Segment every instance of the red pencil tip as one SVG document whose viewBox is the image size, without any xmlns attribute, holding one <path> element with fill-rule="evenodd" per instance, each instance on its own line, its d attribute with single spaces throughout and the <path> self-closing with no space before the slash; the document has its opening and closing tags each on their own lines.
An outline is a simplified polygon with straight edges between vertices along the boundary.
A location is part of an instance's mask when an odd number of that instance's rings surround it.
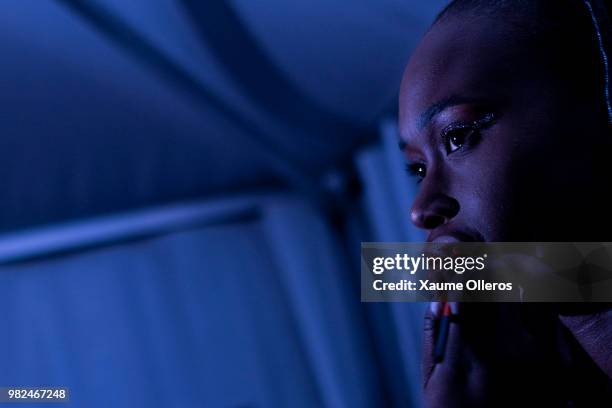
<svg viewBox="0 0 612 408">
<path fill-rule="evenodd" d="M 445 302 L 443 312 L 443 316 L 451 316 L 452 312 L 451 310 L 450 303 L 449 302 Z"/>
</svg>

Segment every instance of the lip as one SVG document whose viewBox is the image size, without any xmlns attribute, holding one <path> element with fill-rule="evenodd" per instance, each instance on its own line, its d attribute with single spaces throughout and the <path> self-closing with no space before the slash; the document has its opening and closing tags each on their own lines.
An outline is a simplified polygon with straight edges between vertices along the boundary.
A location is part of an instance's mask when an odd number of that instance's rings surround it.
<svg viewBox="0 0 612 408">
<path fill-rule="evenodd" d="M 484 238 L 476 231 L 467 231 L 458 229 L 450 228 L 442 228 L 431 231 L 427 238 L 427 242 L 438 243 L 472 242 L 485 242 Z"/>
</svg>

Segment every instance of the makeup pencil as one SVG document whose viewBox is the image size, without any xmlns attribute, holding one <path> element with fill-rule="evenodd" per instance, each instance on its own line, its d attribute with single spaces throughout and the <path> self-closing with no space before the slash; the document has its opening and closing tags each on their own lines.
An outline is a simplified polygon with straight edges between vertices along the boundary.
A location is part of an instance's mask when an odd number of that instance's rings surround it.
<svg viewBox="0 0 612 408">
<path fill-rule="evenodd" d="M 433 354 L 434 363 L 439 363 L 443 360 L 447 341 L 449 332 L 449 328 L 451 316 L 451 312 L 450 303 L 444 302 L 443 308 L 443 312 L 441 317 L 439 323 L 438 333 L 434 349 L 434 356 Z"/>
</svg>

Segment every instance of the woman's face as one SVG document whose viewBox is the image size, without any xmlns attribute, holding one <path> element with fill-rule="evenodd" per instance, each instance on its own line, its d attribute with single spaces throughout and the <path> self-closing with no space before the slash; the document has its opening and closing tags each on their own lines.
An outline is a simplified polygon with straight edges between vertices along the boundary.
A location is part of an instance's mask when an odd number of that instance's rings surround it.
<svg viewBox="0 0 612 408">
<path fill-rule="evenodd" d="M 609 139 L 598 100 L 576 100 L 560 78 L 545 67 L 543 53 L 531 48 L 514 29 L 489 17 L 449 16 L 430 29 L 414 53 L 405 71 L 400 92 L 400 130 L 401 144 L 411 171 L 419 179 L 420 187 L 411 211 L 412 220 L 417 226 L 429 230 L 429 241 L 481 240 L 486 241 L 565 241 L 596 240 L 607 231 L 600 229 L 609 209 L 597 201 L 604 199 L 603 190 L 610 183 L 603 174 Z"/>
</svg>

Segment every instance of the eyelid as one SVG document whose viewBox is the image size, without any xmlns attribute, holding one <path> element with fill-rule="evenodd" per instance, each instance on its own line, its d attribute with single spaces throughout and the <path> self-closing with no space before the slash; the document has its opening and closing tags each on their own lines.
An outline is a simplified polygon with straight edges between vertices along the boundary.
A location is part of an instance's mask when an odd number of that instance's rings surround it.
<svg viewBox="0 0 612 408">
<path fill-rule="evenodd" d="M 442 136 L 446 136 L 450 132 L 459 129 L 465 129 L 470 128 L 475 130 L 479 130 L 483 129 L 492 124 L 496 117 L 494 113 L 491 112 L 486 114 L 482 117 L 473 121 L 465 122 L 454 122 L 446 126 L 441 132 Z"/>
<path fill-rule="evenodd" d="M 445 150 L 447 150 L 446 146 L 448 142 L 449 135 L 453 132 L 459 130 L 468 129 L 474 131 L 480 131 L 486 128 L 492 124 L 496 120 L 496 116 L 493 112 L 489 112 L 480 118 L 473 121 L 467 122 L 454 122 L 446 126 L 441 132 L 441 143 Z M 451 154 L 452 152 L 447 152 L 447 154 Z"/>
<path fill-rule="evenodd" d="M 472 129 L 476 130 L 475 126 L 474 126 L 473 122 L 466 123 L 464 122 L 454 122 L 446 127 L 442 130 L 441 134 L 444 140 L 451 132 L 458 130 L 468 129 Z"/>
<path fill-rule="evenodd" d="M 405 164 L 405 170 L 411 178 L 412 177 L 418 178 L 417 183 L 420 183 L 424 178 L 426 174 L 422 175 L 418 173 L 417 167 L 422 165 L 425 170 L 425 174 L 427 170 L 427 168 L 426 164 L 422 162 L 416 162 L 410 161 Z"/>
<path fill-rule="evenodd" d="M 413 175 L 417 175 L 415 172 L 417 171 L 416 167 L 420 165 L 426 166 L 423 163 L 419 162 L 414 162 L 410 161 L 405 164 L 405 170 L 411 174 Z"/>
</svg>

